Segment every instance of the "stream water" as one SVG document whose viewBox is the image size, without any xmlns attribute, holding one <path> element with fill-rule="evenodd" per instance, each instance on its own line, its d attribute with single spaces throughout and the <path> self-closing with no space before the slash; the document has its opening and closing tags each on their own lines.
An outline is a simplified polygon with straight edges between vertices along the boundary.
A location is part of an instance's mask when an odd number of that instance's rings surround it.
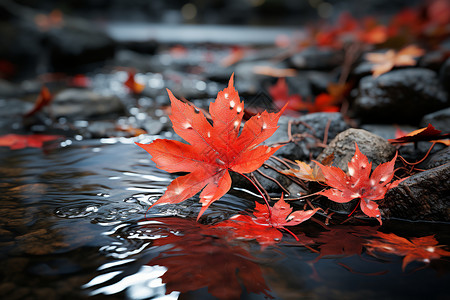
<svg viewBox="0 0 450 300">
<path fill-rule="evenodd" d="M 254 241 L 237 240 L 231 241 L 209 231 L 207 223 L 214 223 L 253 206 L 256 197 L 241 190 L 234 189 L 208 209 L 200 223 L 194 221 L 200 208 L 196 198 L 174 206 L 163 206 L 151 210 L 145 215 L 148 207 L 164 192 L 165 188 L 174 177 L 156 168 L 145 151 L 134 144 L 134 139 L 71 140 L 47 143 L 43 149 L 31 148 L 12 151 L 5 147 L 0 148 L 1 175 L 0 192 L 0 264 L 1 270 L 0 298 L 8 299 L 217 299 L 267 299 L 271 297 L 279 299 L 449 299 L 450 266 L 448 258 L 434 260 L 428 265 L 414 261 L 402 272 L 402 257 L 394 255 L 376 258 L 368 254 L 363 245 L 364 241 L 360 233 L 378 230 L 395 233 L 404 237 L 415 237 L 434 234 L 441 245 L 450 245 L 449 224 L 413 223 L 402 221 L 386 221 L 381 228 L 370 226 L 329 225 L 328 231 L 314 222 L 309 221 L 292 229 L 300 238 L 299 244 L 286 232 L 281 242 L 264 248 Z"/>
</svg>

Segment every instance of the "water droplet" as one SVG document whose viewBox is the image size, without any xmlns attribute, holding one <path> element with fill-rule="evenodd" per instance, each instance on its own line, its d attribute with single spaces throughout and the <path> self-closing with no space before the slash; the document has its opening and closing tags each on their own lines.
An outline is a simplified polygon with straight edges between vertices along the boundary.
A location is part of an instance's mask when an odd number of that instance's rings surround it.
<svg viewBox="0 0 450 300">
<path fill-rule="evenodd" d="M 233 109 L 234 108 L 236 103 L 232 100 L 231 102 L 230 100 L 230 109 Z M 226 93 L 225 95 L 227 95 Z"/>
</svg>

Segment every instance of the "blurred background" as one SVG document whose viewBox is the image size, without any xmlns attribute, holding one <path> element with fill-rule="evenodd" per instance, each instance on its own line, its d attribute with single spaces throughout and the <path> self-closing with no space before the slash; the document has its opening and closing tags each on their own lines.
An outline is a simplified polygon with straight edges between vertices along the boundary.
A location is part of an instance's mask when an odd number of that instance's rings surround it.
<svg viewBox="0 0 450 300">
<path fill-rule="evenodd" d="M 203 0 L 189 1 L 141 0 L 46 0 L 42 1 L 26 0 L 1 0 L 0 5 L 0 77 L 11 79 L 19 79 L 36 74 L 59 71 L 83 71 L 78 67 L 100 62 L 113 57 L 119 48 L 128 48 L 139 52 L 150 53 L 154 52 L 159 43 L 192 43 L 261 44 L 274 43 L 277 36 L 284 34 L 290 36 L 295 32 L 299 32 L 309 25 L 321 22 L 331 24 L 344 12 L 349 12 L 354 18 L 361 18 L 368 15 L 378 19 L 380 23 L 387 20 L 395 13 L 405 8 L 417 6 L 430 1 L 406 0 L 371 0 L 367 1 L 351 0 L 342 1 L 332 0 Z"/>
</svg>

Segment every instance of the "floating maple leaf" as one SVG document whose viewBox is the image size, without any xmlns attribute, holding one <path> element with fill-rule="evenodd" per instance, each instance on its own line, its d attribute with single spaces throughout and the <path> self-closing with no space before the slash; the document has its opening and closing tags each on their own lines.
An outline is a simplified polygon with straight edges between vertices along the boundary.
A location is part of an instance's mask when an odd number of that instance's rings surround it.
<svg viewBox="0 0 450 300">
<path fill-rule="evenodd" d="M 281 232 L 275 229 L 282 229 L 290 233 L 298 242 L 298 237 L 284 226 L 295 226 L 311 218 L 320 208 L 304 211 L 304 210 L 292 212 L 292 208 L 289 204 L 285 202 L 282 195 L 281 199 L 274 204 L 274 206 L 269 209 L 266 205 L 255 202 L 255 209 L 253 213 L 254 217 L 247 215 L 236 215 L 226 221 L 219 223 L 221 227 L 228 226 L 234 229 L 237 237 L 249 239 L 255 239 L 260 243 L 262 247 L 273 244 L 280 240 L 282 236 Z"/>
<path fill-rule="evenodd" d="M 431 260 L 440 258 L 443 256 L 450 256 L 450 252 L 442 249 L 443 246 L 439 245 L 433 235 L 416 238 L 407 239 L 396 235 L 392 233 L 388 234 L 379 232 L 374 236 L 380 238 L 367 241 L 365 245 L 368 250 L 368 253 L 373 255 L 376 252 L 395 254 L 401 256 L 405 256 L 402 264 L 402 268 L 404 271 L 408 264 L 414 261 L 420 261 L 428 264 Z"/>
<path fill-rule="evenodd" d="M 11 134 L 0 136 L 0 146 L 7 146 L 12 150 L 25 148 L 27 147 L 42 148 L 44 142 L 55 140 L 60 138 L 63 136 L 53 135 L 49 135 L 33 134 L 29 135 Z"/>
<path fill-rule="evenodd" d="M 292 212 L 292 208 L 289 204 L 285 202 L 282 195 L 281 199 L 276 202 L 269 212 L 269 208 L 265 205 L 255 202 L 256 207 L 254 213 L 252 214 L 256 217 L 255 221 L 256 223 L 270 226 L 288 231 L 284 226 L 294 226 L 299 224 L 307 220 L 313 216 L 320 208 L 315 209 L 306 211 L 302 210 Z"/>
<path fill-rule="evenodd" d="M 374 64 L 372 68 L 374 78 L 389 71 L 396 66 L 412 66 L 416 65 L 416 58 L 421 56 L 425 53 L 423 49 L 421 49 L 414 45 L 411 45 L 404 48 L 397 52 L 391 49 L 384 53 L 367 53 L 365 57 L 368 61 Z"/>
<path fill-rule="evenodd" d="M 174 204 L 181 202 L 193 196 L 203 189 L 200 195 L 201 209 L 197 218 L 215 201 L 222 197 L 231 188 L 230 170 L 240 173 L 248 173 L 257 169 L 276 151 L 281 147 L 257 146 L 273 134 L 278 127 L 277 122 L 285 108 L 284 106 L 279 113 L 270 113 L 263 111 L 247 121 L 239 135 L 244 109 L 244 105 L 233 85 L 233 74 L 226 89 L 218 93 L 216 101 L 210 104 L 209 111 L 213 122 L 213 126 L 208 122 L 203 113 L 199 109 L 179 100 L 168 90 L 171 103 L 172 114 L 170 116 L 175 132 L 190 144 L 186 144 L 175 140 L 158 139 L 150 144 L 137 144 L 152 155 L 152 159 L 160 169 L 170 172 L 191 172 L 189 174 L 176 178 L 168 187 L 164 195 L 151 206 L 168 203 Z"/>
<path fill-rule="evenodd" d="M 318 162 L 314 161 L 321 169 L 328 185 L 333 188 L 318 193 L 327 197 L 331 200 L 340 203 L 345 203 L 360 197 L 360 206 L 363 213 L 370 217 L 374 217 L 382 224 L 378 205 L 373 201 L 383 199 L 388 190 L 398 185 L 401 180 L 397 180 L 390 183 L 394 175 L 394 166 L 397 155 L 390 161 L 377 166 L 370 177 L 371 165 L 365 155 L 360 152 L 356 142 L 355 144 L 356 149 L 354 156 L 348 164 L 348 175 L 339 168 L 332 166 L 325 166 Z"/>
<path fill-rule="evenodd" d="M 436 129 L 429 123 L 428 126 L 424 128 L 418 129 L 406 134 L 403 134 L 398 137 L 394 139 L 388 139 L 389 142 L 393 144 L 399 144 L 423 141 L 437 142 L 442 143 L 448 146 L 450 145 L 450 141 L 448 139 L 450 136 L 450 134 L 442 134 L 442 131 Z"/>
</svg>

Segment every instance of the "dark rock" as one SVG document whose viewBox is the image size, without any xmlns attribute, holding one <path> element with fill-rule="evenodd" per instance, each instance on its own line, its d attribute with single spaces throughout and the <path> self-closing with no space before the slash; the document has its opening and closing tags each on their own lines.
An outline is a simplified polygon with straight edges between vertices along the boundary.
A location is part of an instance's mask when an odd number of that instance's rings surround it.
<svg viewBox="0 0 450 300">
<path fill-rule="evenodd" d="M 449 133 L 450 127 L 450 107 L 445 109 L 444 109 L 425 115 L 422 119 L 420 123 L 420 127 L 427 127 L 428 124 L 432 124 L 436 129 L 443 131 L 443 133 Z"/>
<path fill-rule="evenodd" d="M 419 128 L 416 127 L 407 125 L 401 125 L 379 124 L 364 124 L 359 127 L 360 128 L 382 137 L 387 140 L 388 139 L 395 139 L 396 137 L 396 133 L 397 129 L 399 129 L 405 132 L 411 132 Z"/>
<path fill-rule="evenodd" d="M 21 117 L 27 112 L 30 111 L 34 104 L 17 99 L 8 99 L 6 100 L 0 100 L 0 134 L 4 134 L 21 129 L 23 126 Z"/>
<path fill-rule="evenodd" d="M 277 151 L 275 155 L 294 160 L 309 160 L 320 154 L 324 147 L 322 144 L 325 136 L 325 132 L 328 128 L 327 135 L 328 142 L 341 132 L 349 128 L 343 119 L 340 113 L 324 113 L 315 113 L 309 114 L 296 118 L 281 117 L 279 123 L 280 127 L 272 137 L 267 140 L 267 144 L 271 144 L 289 141 L 288 130 L 289 123 L 291 123 L 291 132 L 294 140 L 288 143 Z"/>
<path fill-rule="evenodd" d="M 439 50 L 435 50 L 427 51 L 420 59 L 418 65 L 419 67 L 433 70 L 437 72 L 439 72 L 439 70 L 444 63 L 447 56 L 447 51 L 449 50 L 440 49 Z"/>
<path fill-rule="evenodd" d="M 388 191 L 381 206 L 382 214 L 388 218 L 399 218 L 411 220 L 442 221 L 450 222 L 450 163 L 447 164 L 434 168 L 425 171 L 411 176 L 396 187 Z"/>
<path fill-rule="evenodd" d="M 447 95 L 440 84 L 435 72 L 427 69 L 416 68 L 414 69 L 406 69 L 391 71 L 376 78 L 369 76 L 362 78 L 359 85 L 359 94 L 354 103 L 352 109 L 353 113 L 364 123 L 372 122 L 379 123 L 402 123 L 417 124 L 424 115 L 448 106 L 448 102 Z"/>
<path fill-rule="evenodd" d="M 20 88 L 12 83 L 8 81 L 4 80 L 0 78 L 0 98 L 6 98 L 17 97 L 21 96 L 22 93 Z"/>
<path fill-rule="evenodd" d="M 344 56 L 342 51 L 338 51 L 330 48 L 320 48 L 310 47 L 294 55 L 289 59 L 292 65 L 299 69 L 306 69 L 327 70 L 332 69 L 339 66 L 343 63 Z"/>
<path fill-rule="evenodd" d="M 104 62 L 114 56 L 115 48 L 113 40 L 104 32 L 97 29 L 95 25 L 83 20 L 70 20 L 65 22 L 64 26 L 52 28 L 47 34 L 47 44 L 49 52 L 50 62 L 55 71 L 81 71 L 80 67 L 93 63 Z"/>
<path fill-rule="evenodd" d="M 124 49 L 116 52 L 114 60 L 114 64 L 119 66 L 131 68 L 136 70 L 140 72 L 161 72 L 167 67 L 160 64 L 155 64 L 155 59 L 151 56 L 147 54 L 139 53 L 129 50 Z"/>
<path fill-rule="evenodd" d="M 437 167 L 445 164 L 450 162 L 450 147 L 446 147 L 434 153 L 430 154 L 424 162 L 420 163 L 417 167 L 420 169 L 429 169 Z"/>
<path fill-rule="evenodd" d="M 81 89 L 67 89 L 54 96 L 51 107 L 51 111 L 54 117 L 65 117 L 75 119 L 95 118 L 107 115 L 116 114 L 124 114 L 124 106 L 121 101 L 117 96 L 109 94 L 105 95 L 97 93 L 93 91 Z"/>
<path fill-rule="evenodd" d="M 28 75 L 33 75 L 42 67 L 41 63 L 43 52 L 43 48 L 42 44 L 44 36 L 42 32 L 39 31 L 34 23 L 22 21 L 16 21 L 12 22 L 0 22 L 0 40 L 2 41 L 0 44 L 0 59 L 5 60 L 13 64 L 16 72 L 15 76 L 19 78 Z"/>
<path fill-rule="evenodd" d="M 448 95 L 449 93 L 450 95 L 450 83 L 449 85 L 450 79 L 450 59 L 449 57 L 441 67 L 439 73 L 439 78 L 441 82 L 441 83 L 446 90 Z"/>
</svg>

